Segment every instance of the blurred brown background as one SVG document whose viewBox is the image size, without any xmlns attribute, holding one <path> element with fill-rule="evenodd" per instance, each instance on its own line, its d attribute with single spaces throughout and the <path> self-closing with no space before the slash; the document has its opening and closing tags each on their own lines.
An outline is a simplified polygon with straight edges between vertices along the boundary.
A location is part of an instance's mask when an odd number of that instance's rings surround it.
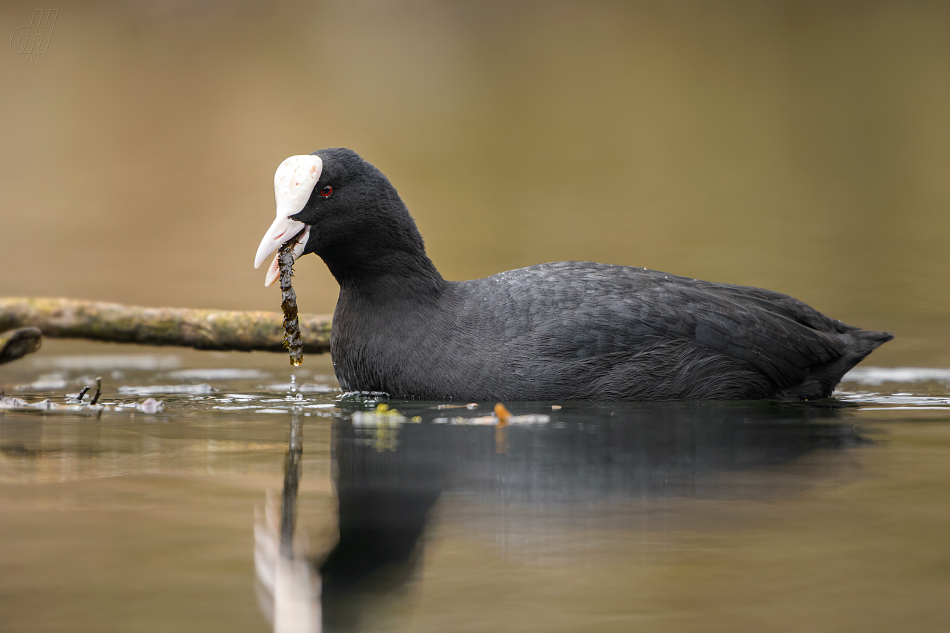
<svg viewBox="0 0 950 633">
<path fill-rule="evenodd" d="M 68 296 L 149 305 L 277 310 L 278 295 L 251 266 L 257 244 L 274 216 L 272 174 L 282 158 L 336 145 L 353 148 L 391 177 L 416 218 L 434 261 L 448 279 L 470 278 L 545 261 L 575 259 L 644 266 L 680 274 L 785 291 L 848 323 L 897 332 L 898 339 L 875 354 L 876 364 L 950 365 L 950 8 L 947 2 L 756 2 L 336 2 L 268 4 L 243 2 L 62 2 L 45 61 L 22 61 L 7 47 L 0 69 L 0 295 Z M 316 256 L 298 263 L 297 291 L 304 312 L 332 312 L 337 286 Z M 12 2 L 0 7 L 0 35 L 29 23 L 36 3 Z"/>
</svg>

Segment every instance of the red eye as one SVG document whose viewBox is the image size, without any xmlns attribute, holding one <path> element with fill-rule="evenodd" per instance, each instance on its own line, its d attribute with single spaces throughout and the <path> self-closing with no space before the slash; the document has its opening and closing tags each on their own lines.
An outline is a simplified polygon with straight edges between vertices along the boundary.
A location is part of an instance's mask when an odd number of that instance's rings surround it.
<svg viewBox="0 0 950 633">
<path fill-rule="evenodd" d="M 333 192 L 333 190 L 332 186 L 326 185 L 328 186 L 323 187 L 320 193 L 321 196 L 326 198 L 330 196 Z"/>
</svg>

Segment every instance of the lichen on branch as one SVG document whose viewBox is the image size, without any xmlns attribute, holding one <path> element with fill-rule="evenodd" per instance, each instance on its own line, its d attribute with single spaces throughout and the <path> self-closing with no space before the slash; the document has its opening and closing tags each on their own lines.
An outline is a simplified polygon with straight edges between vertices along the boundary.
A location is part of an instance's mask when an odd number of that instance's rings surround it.
<svg viewBox="0 0 950 633">
<path fill-rule="evenodd" d="M 0 332 L 27 327 L 36 328 L 45 336 L 53 338 L 74 338 L 123 343 L 182 346 L 205 350 L 267 351 L 278 352 L 284 351 L 283 315 L 278 312 L 138 307 L 112 303 L 56 298 L 0 297 Z M 331 319 L 327 316 L 300 314 L 298 318 L 304 353 L 321 353 L 329 351 Z"/>
</svg>

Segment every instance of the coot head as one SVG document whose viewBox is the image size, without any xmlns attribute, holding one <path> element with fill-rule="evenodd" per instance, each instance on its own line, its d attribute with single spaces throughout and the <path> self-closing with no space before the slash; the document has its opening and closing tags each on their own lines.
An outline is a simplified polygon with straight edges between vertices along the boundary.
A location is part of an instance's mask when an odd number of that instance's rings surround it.
<svg viewBox="0 0 950 633">
<path fill-rule="evenodd" d="M 286 241 L 302 234 L 294 253 L 295 259 L 307 253 L 316 253 L 323 259 L 341 284 L 348 278 L 397 270 L 421 259 L 429 266 L 420 234 L 394 187 L 380 171 L 351 150 L 344 148 L 319 150 L 309 155 L 292 156 L 281 163 L 275 174 L 276 218 L 262 240 L 255 257 L 255 269 Z M 276 255 L 267 271 L 265 285 L 271 285 L 280 276 Z"/>
</svg>

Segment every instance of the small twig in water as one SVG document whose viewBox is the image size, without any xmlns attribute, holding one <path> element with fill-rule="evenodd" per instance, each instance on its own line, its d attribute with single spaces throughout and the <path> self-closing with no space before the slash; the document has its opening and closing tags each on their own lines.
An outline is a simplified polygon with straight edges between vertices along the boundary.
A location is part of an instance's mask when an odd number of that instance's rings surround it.
<svg viewBox="0 0 950 633">
<path fill-rule="evenodd" d="M 95 405 L 100 397 L 101 393 L 101 385 L 102 381 L 101 377 L 96 377 L 96 391 L 90 403 L 91 405 Z"/>
<path fill-rule="evenodd" d="M 42 334 L 40 330 L 32 327 L 25 327 L 11 331 L 6 331 L 9 327 L 0 322 L 0 364 L 11 362 L 40 349 L 42 341 Z M 0 314 L 0 321 L 4 320 Z"/>
<path fill-rule="evenodd" d="M 88 391 L 90 390 L 90 386 L 84 386 L 79 393 L 76 398 L 79 402 L 82 402 L 83 398 Z"/>
</svg>

